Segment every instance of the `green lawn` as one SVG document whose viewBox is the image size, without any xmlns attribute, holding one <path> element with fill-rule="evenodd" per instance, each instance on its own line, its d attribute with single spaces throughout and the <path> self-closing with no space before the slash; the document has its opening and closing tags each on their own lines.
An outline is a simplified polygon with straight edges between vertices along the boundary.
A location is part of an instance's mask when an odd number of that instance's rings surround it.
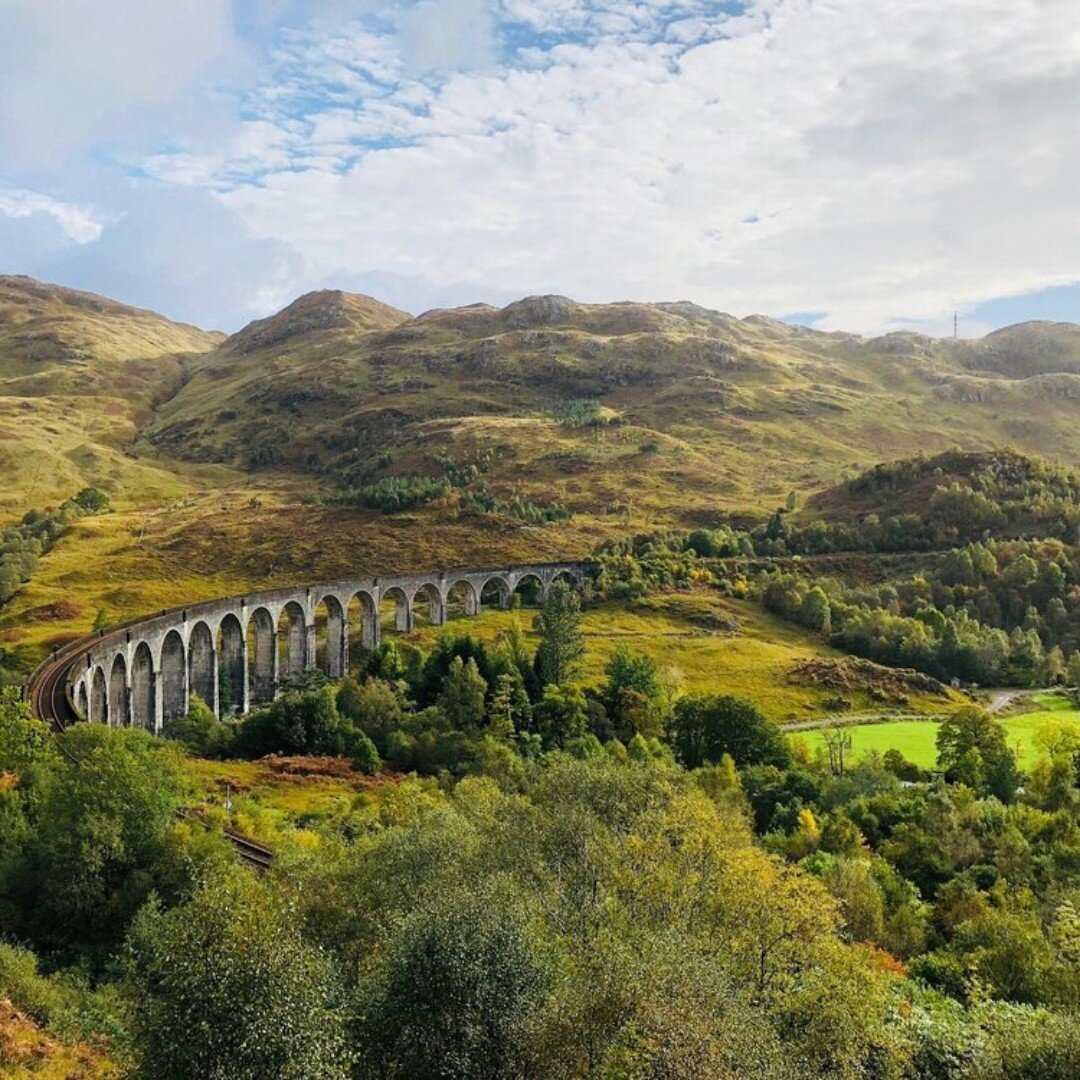
<svg viewBox="0 0 1080 1080">
<path fill-rule="evenodd" d="M 923 768 L 932 768 L 936 763 L 936 737 L 938 724 L 930 720 L 906 720 L 851 726 L 852 752 L 856 758 L 872 750 L 883 752 L 891 748 L 899 749 L 907 758 Z M 1028 767 L 1036 757 L 1035 733 L 1048 721 L 1076 723 L 1080 727 L 1080 710 L 1073 708 L 1067 700 L 1056 695 L 1040 694 L 1033 699 L 1041 708 L 1037 711 L 1001 719 L 1008 734 L 1009 744 L 1017 753 L 1021 766 Z M 798 733 L 814 751 L 825 746 L 822 730 L 816 729 Z"/>
</svg>

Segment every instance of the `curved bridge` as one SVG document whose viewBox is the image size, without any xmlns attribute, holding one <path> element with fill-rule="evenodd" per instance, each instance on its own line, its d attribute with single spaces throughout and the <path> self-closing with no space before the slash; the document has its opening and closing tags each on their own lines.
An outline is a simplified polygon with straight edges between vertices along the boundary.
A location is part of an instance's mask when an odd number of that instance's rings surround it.
<svg viewBox="0 0 1080 1080">
<path fill-rule="evenodd" d="M 320 667 L 333 679 L 347 675 L 350 639 L 372 649 L 380 643 L 384 618 L 399 634 L 413 631 L 418 614 L 434 626 L 444 624 L 453 605 L 467 615 L 477 615 L 485 605 L 509 608 L 517 591 L 530 589 L 542 597 L 559 578 L 578 586 L 590 572 L 589 563 L 550 563 L 498 569 L 458 569 L 419 574 L 358 579 L 250 594 L 165 611 L 66 645 L 36 670 L 26 688 L 32 707 L 41 719 L 62 725 L 76 718 L 120 726 L 138 725 L 157 732 L 186 713 L 191 693 L 198 694 L 219 716 L 247 712 L 255 705 L 272 701 L 284 679 L 306 669 Z"/>
</svg>

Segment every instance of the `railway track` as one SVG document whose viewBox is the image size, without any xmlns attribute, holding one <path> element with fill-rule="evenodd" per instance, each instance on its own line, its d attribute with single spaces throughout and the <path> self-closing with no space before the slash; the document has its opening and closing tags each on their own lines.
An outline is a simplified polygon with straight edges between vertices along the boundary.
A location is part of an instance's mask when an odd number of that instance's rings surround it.
<svg viewBox="0 0 1080 1080">
<path fill-rule="evenodd" d="M 78 720 L 66 693 L 67 675 L 75 659 L 70 653 L 82 651 L 83 643 L 76 643 L 79 647 L 59 651 L 33 673 L 27 685 L 25 694 L 34 715 L 60 733 Z M 235 853 L 241 860 L 261 872 L 269 870 L 273 862 L 273 850 L 233 830 L 227 829 L 223 832 L 232 845 Z M 189 819 L 196 816 L 181 810 L 180 815 Z"/>
<path fill-rule="evenodd" d="M 244 861 L 255 868 L 264 872 L 271 868 L 273 860 L 273 852 L 270 848 L 231 830 L 225 830 L 225 834 L 232 844 L 237 855 Z"/>
</svg>

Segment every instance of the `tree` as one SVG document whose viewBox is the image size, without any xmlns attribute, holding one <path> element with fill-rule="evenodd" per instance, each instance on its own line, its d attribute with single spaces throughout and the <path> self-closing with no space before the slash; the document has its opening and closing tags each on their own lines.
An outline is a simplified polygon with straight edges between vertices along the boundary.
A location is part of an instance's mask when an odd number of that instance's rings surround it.
<svg viewBox="0 0 1080 1080">
<path fill-rule="evenodd" d="M 161 890 L 174 870 L 170 833 L 182 789 L 175 750 L 142 731 L 115 729 L 96 724 L 76 724 L 58 738 L 61 752 L 34 785 L 34 834 L 22 899 L 34 939 L 48 947 L 77 946 L 100 959 L 121 939 L 133 915 L 154 888 Z"/>
<path fill-rule="evenodd" d="M 1051 686 L 1063 682 L 1065 675 L 1065 664 L 1062 651 L 1059 646 L 1055 646 L 1045 653 L 1038 680 L 1044 685 Z"/>
<path fill-rule="evenodd" d="M 524 732 L 530 728 L 532 709 L 520 671 L 516 667 L 502 673 L 498 677 L 488 710 L 488 722 L 490 734 L 500 739 L 508 739 L 519 731 Z"/>
<path fill-rule="evenodd" d="M 1020 781 L 1014 754 L 1008 746 L 1004 727 L 986 711 L 976 706 L 965 706 L 956 710 L 942 721 L 937 734 L 938 764 L 948 779 L 965 783 L 974 788 L 995 795 L 1004 801 L 1011 800 Z"/>
<path fill-rule="evenodd" d="M 10 774 L 17 778 L 24 776 L 34 764 L 52 758 L 55 749 L 47 726 L 33 718 L 28 707 L 15 687 L 0 687 L 0 774 Z"/>
<path fill-rule="evenodd" d="M 233 727 L 218 720 L 210 707 L 197 695 L 191 693 L 187 714 L 167 725 L 164 733 L 166 737 L 178 741 L 194 754 L 205 757 L 226 757 L 232 744 Z"/>
<path fill-rule="evenodd" d="M 807 592 L 801 604 L 799 614 L 799 621 L 804 625 L 812 629 L 828 634 L 831 628 L 831 614 L 829 601 L 825 592 L 818 585 Z"/>
<path fill-rule="evenodd" d="M 455 659 L 459 659 L 464 663 L 472 662 L 487 686 L 493 685 L 496 675 L 496 667 L 485 645 L 467 634 L 456 636 L 444 633 L 439 638 L 433 650 L 424 662 L 416 690 L 417 702 L 422 708 L 438 702 Z"/>
<path fill-rule="evenodd" d="M 577 595 L 565 581 L 557 581 L 550 588 L 534 621 L 534 629 L 540 639 L 535 659 L 536 670 L 544 684 L 560 685 L 572 678 L 585 651 L 584 639 L 580 629 L 581 620 L 580 603 Z"/>
<path fill-rule="evenodd" d="M 238 728 L 235 741 L 236 752 L 247 757 L 260 757 L 270 753 L 342 755 L 347 752 L 347 732 L 336 706 L 336 695 L 332 687 L 327 686 L 317 691 L 285 693 L 270 705 L 251 714 Z"/>
<path fill-rule="evenodd" d="M 563 747 L 572 740 L 583 736 L 587 730 L 588 720 L 584 693 L 577 687 L 562 687 L 550 683 L 545 689 L 542 699 L 534 708 L 535 725 L 546 749 Z"/>
<path fill-rule="evenodd" d="M 605 666 L 606 682 L 601 692 L 601 700 L 617 737 L 624 743 L 639 733 L 647 737 L 654 737 L 660 733 L 664 695 L 655 661 L 651 657 L 633 652 L 621 644 L 615 651 Z"/>
<path fill-rule="evenodd" d="M 474 733 L 482 726 L 485 715 L 485 700 L 488 688 L 488 684 L 480 673 L 475 659 L 471 657 L 465 662 L 460 655 L 454 657 L 450 663 L 437 700 L 452 727 L 459 730 Z"/>
<path fill-rule="evenodd" d="M 688 769 L 719 761 L 728 753 L 740 767 L 760 764 L 787 765 L 789 756 L 783 735 L 775 723 L 766 718 L 753 703 L 732 696 L 690 695 L 676 703 L 672 723 L 672 740 L 677 757 Z"/>
<path fill-rule="evenodd" d="M 347 1078 L 352 1057 L 346 1039 L 345 1008 L 335 972 L 325 955 L 302 940 L 297 918 L 275 888 L 234 866 L 207 879 L 188 904 L 164 913 L 156 903 L 146 906 L 133 926 L 128 945 L 128 967 L 135 1022 L 135 1044 L 142 1076 L 197 1080 L 212 1078 L 256 1080 L 271 1076 L 294 1080 Z"/>
<path fill-rule="evenodd" d="M 109 507 L 108 497 L 99 489 L 92 487 L 84 487 L 71 500 L 84 511 L 92 514 L 102 512 Z"/>
<path fill-rule="evenodd" d="M 365 1044 L 374 1073 L 381 1076 L 490 1078 L 527 1075 L 529 1025 L 543 1004 L 549 981 L 534 929 L 504 887 L 498 889 L 460 890 L 438 894 L 412 914 L 391 941 L 363 1008 Z"/>
<path fill-rule="evenodd" d="M 372 739 L 381 752 L 385 753 L 389 736 L 402 727 L 404 720 L 402 701 L 392 685 L 380 679 L 370 677 L 360 683 L 348 678 L 339 687 L 336 700 L 338 712 L 354 726 Z"/>
<path fill-rule="evenodd" d="M 853 744 L 853 738 L 850 732 L 841 727 L 836 728 L 825 728 L 822 732 L 829 758 L 830 771 L 837 776 L 843 776 L 845 767 L 845 757 L 849 755 Z"/>
</svg>

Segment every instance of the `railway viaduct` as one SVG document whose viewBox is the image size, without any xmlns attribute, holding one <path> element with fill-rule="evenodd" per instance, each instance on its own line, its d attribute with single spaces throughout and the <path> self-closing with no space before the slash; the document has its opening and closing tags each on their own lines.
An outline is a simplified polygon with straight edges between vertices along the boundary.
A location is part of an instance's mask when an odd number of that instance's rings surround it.
<svg viewBox="0 0 1080 1080">
<path fill-rule="evenodd" d="M 320 667 L 333 679 L 347 675 L 351 639 L 370 649 L 380 644 L 384 620 L 393 631 L 406 634 L 414 629 L 418 613 L 432 625 L 443 625 L 452 606 L 467 615 L 477 615 L 485 605 L 509 608 L 518 590 L 531 590 L 541 598 L 558 579 L 577 586 L 592 572 L 588 563 L 550 563 L 498 569 L 464 569 L 350 580 L 249 594 L 170 610 L 68 645 L 38 669 L 43 679 L 49 671 L 77 718 L 119 726 L 141 726 L 156 732 L 187 712 L 190 695 L 195 692 L 220 716 L 248 712 L 253 706 L 273 700 L 283 680 L 306 669 Z"/>
</svg>

